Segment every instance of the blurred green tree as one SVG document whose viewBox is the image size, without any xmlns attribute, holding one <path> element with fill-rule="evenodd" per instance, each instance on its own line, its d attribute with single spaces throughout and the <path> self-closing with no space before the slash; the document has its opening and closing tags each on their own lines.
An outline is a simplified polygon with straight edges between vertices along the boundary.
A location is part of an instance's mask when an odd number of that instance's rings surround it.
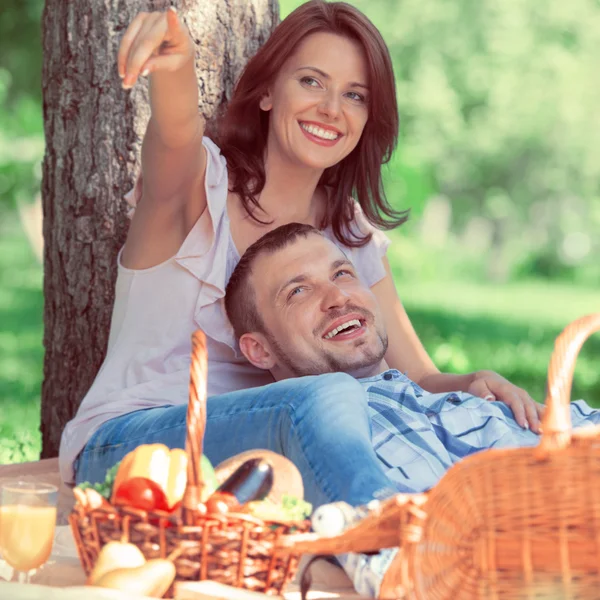
<svg viewBox="0 0 600 600">
<path fill-rule="evenodd" d="M 41 55 L 40 22 L 43 0 L 3 0 L 0 12 L 0 214 L 18 203 L 30 202 L 38 191 L 40 178 L 39 163 L 43 149 L 41 105 Z"/>
<path fill-rule="evenodd" d="M 30 96 L 41 102 L 41 71 L 42 63 L 40 21 L 43 5 L 43 0 L 3 0 L 0 21 L 0 69 L 11 74 L 11 81 L 10 92 L 5 101 L 7 106 L 13 106 L 24 96 Z"/>
<path fill-rule="evenodd" d="M 546 275 L 560 275 L 560 266 L 568 267 L 599 254 L 600 244 L 595 233 L 600 225 L 600 78 L 596 75 L 600 48 L 600 9 L 597 0 L 547 0 L 541 4 L 527 0 L 401 0 L 361 0 L 354 3 L 366 10 L 381 30 L 392 52 L 397 75 L 400 112 L 403 118 L 401 145 L 402 158 L 432 178 L 435 191 L 449 199 L 453 209 L 453 228 L 464 231 L 473 216 L 485 217 L 492 223 L 494 244 L 507 250 L 502 256 L 510 263 L 519 263 L 526 251 L 537 247 L 537 258 L 533 257 L 532 269 Z"/>
</svg>

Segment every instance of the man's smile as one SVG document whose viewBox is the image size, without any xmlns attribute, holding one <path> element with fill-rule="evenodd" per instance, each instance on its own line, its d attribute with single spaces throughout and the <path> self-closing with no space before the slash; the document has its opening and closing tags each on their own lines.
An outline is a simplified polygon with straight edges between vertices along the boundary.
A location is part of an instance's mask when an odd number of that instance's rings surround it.
<svg viewBox="0 0 600 600">
<path fill-rule="evenodd" d="M 344 341 L 354 339 L 365 333 L 367 329 L 366 319 L 362 315 L 356 314 L 348 314 L 337 319 L 329 325 L 322 337 L 325 341 Z"/>
</svg>

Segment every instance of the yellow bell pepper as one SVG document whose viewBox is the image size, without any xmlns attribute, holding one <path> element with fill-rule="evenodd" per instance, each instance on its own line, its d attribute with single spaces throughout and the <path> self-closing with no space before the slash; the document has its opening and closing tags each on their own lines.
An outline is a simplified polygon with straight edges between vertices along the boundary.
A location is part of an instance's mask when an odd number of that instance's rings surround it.
<svg viewBox="0 0 600 600">
<path fill-rule="evenodd" d="M 138 447 L 124 457 L 118 469 L 113 488 L 111 502 L 114 503 L 117 490 L 124 482 L 135 477 L 140 477 L 152 480 L 161 487 L 165 494 L 169 508 L 172 509 L 182 498 L 185 490 L 187 479 L 187 466 L 188 458 L 186 452 L 180 448 L 171 450 L 163 444 L 146 444 Z"/>
</svg>

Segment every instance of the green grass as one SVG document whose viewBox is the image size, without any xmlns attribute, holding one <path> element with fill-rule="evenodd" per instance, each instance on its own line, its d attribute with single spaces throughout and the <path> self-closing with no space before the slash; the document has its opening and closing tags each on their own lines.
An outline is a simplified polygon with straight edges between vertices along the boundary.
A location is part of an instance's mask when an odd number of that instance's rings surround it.
<svg viewBox="0 0 600 600">
<path fill-rule="evenodd" d="M 497 286 L 470 282 L 462 283 L 443 277 L 436 281 L 407 281 L 398 270 L 396 277 L 398 289 L 415 327 L 427 349 L 440 369 L 457 373 L 485 368 L 494 369 L 526 389 L 537 399 L 543 399 L 546 371 L 555 337 L 568 322 L 584 314 L 600 310 L 600 292 L 554 283 L 530 282 Z M 3 215 L 0 221 L 0 464 L 37 459 L 40 450 L 39 421 L 39 395 L 42 377 L 43 348 L 42 343 L 42 274 L 15 215 Z M 600 336 L 594 336 L 584 347 L 577 364 L 573 398 L 584 398 L 593 405 L 600 407 Z M 390 253 L 397 265 L 401 259 L 396 253 Z"/>
<path fill-rule="evenodd" d="M 536 399 L 543 401 L 547 370 L 555 339 L 565 325 L 576 318 L 600 310 L 600 292 L 565 286 L 553 283 L 533 282 L 495 286 L 484 286 L 472 283 L 423 283 L 402 285 L 401 281 L 396 282 L 415 328 L 437 366 L 442 370 L 454 372 L 466 372 L 482 369 L 493 369 L 525 389 Z M 578 357 L 572 395 L 572 399 L 585 398 L 592 406 L 600 407 L 600 371 L 598 359 L 600 355 L 600 338 L 597 334 L 587 341 Z"/>
<path fill-rule="evenodd" d="M 42 271 L 29 246 L 16 215 L 3 213 L 0 220 L 0 464 L 38 459 L 40 450 L 39 417 L 39 403 L 43 361 L 42 326 L 43 297 L 42 292 Z"/>
</svg>

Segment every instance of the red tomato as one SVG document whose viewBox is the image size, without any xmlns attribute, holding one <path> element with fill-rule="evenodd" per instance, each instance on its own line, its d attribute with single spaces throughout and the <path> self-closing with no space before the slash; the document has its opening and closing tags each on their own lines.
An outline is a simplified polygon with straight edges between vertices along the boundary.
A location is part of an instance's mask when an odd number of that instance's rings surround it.
<svg viewBox="0 0 600 600">
<path fill-rule="evenodd" d="M 232 510 L 239 508 L 239 503 L 233 495 L 219 492 L 214 492 L 208 499 L 206 503 L 206 510 L 208 514 L 225 514 Z"/>
<path fill-rule="evenodd" d="M 159 485 L 152 480 L 141 477 L 134 477 L 123 482 L 116 491 L 114 500 L 114 504 L 121 505 L 126 505 L 150 512 L 157 509 L 160 510 L 168 511 L 168 501 L 165 493 Z"/>
</svg>

